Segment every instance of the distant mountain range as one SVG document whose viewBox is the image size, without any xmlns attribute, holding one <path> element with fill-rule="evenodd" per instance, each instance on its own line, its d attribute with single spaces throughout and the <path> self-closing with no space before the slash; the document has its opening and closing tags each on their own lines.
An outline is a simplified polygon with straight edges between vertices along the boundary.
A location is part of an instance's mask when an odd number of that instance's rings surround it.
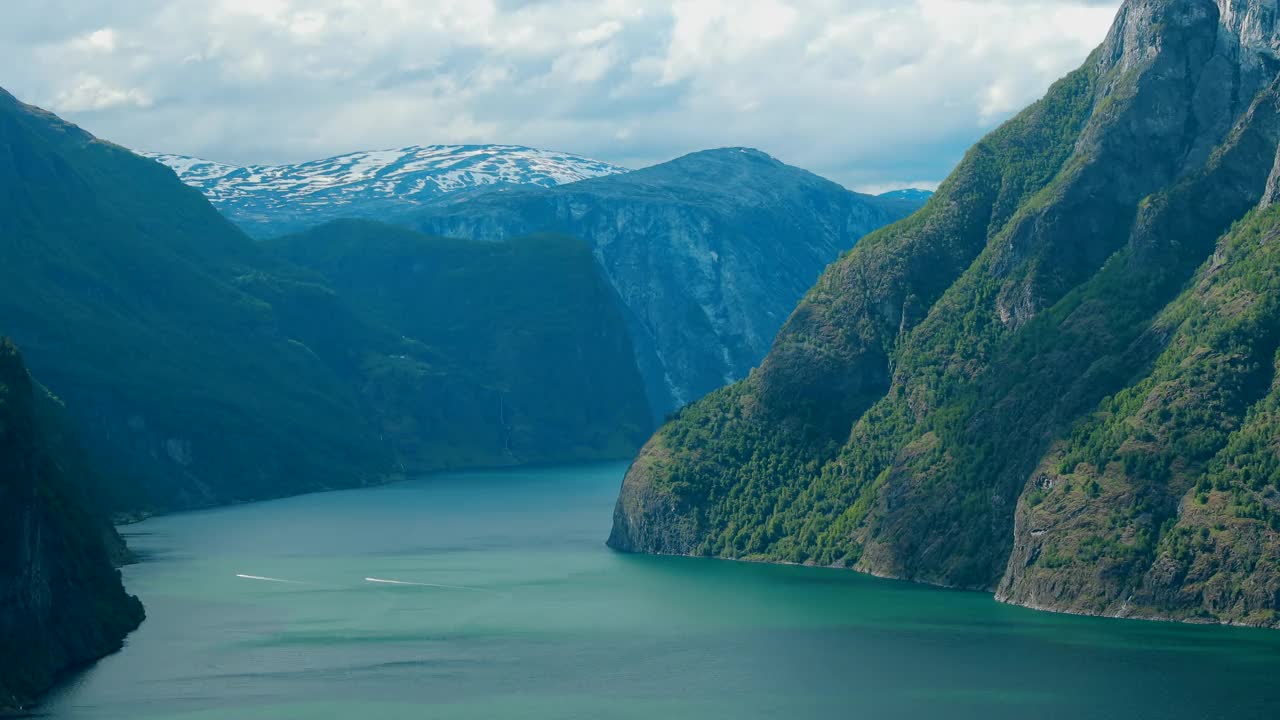
<svg viewBox="0 0 1280 720">
<path fill-rule="evenodd" d="M 200 189 L 219 210 L 253 236 L 286 234 L 338 218 L 378 218 L 389 210 L 400 210 L 450 192 L 494 185 L 524 185 L 553 186 L 585 179 L 628 172 L 626 168 L 579 156 L 519 146 L 489 144 L 412 146 L 398 149 L 358 152 L 290 165 L 233 165 L 181 155 L 150 153 L 143 154 L 172 168 L 185 183 Z"/>
<path fill-rule="evenodd" d="M 637 362 L 646 381 L 649 403 L 658 417 L 744 375 L 759 362 L 795 303 L 824 267 L 866 233 L 917 210 L 932 193 L 921 190 L 901 190 L 873 196 L 853 192 L 805 170 L 787 165 L 756 149 L 736 147 L 698 152 L 636 171 L 574 155 L 506 145 L 418 146 L 396 150 L 356 153 L 294 165 L 239 167 L 174 155 L 149 155 L 173 169 L 184 182 L 201 190 L 222 213 L 250 234 L 262 238 L 300 232 L 338 218 L 371 219 L 414 228 L 432 235 L 484 241 L 505 240 L 537 233 L 556 233 L 585 239 L 626 307 Z"/>
<path fill-rule="evenodd" d="M 184 183 L 201 190 L 213 205 L 244 230 L 255 237 L 280 236 L 338 219 L 366 219 L 385 220 L 388 214 L 401 214 L 446 195 L 467 191 L 525 186 L 549 187 L 631 172 L 628 168 L 577 155 L 514 145 L 479 144 L 475 145 L 418 145 L 395 149 L 356 152 L 294 164 L 272 165 L 236 165 L 185 155 L 149 152 L 139 153 L 171 168 Z M 901 200 L 910 211 L 926 202 L 933 192 L 919 189 L 901 189 L 876 196 L 887 203 Z"/>
</svg>

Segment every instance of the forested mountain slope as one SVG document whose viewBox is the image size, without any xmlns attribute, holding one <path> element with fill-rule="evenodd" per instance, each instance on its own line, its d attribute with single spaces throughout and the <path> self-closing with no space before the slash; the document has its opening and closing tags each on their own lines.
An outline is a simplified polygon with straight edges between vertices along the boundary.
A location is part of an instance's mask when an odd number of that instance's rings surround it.
<svg viewBox="0 0 1280 720">
<path fill-rule="evenodd" d="M 1280 625 L 1280 460 L 1274 396 L 1277 357 L 1276 214 L 1278 111 L 1276 6 L 1269 0 L 1128 0 L 1103 45 L 1041 100 L 976 145 L 921 213 L 866 238 L 822 276 L 793 313 L 759 370 L 687 409 L 652 438 L 625 479 L 609 544 L 619 549 L 817 563 L 953 586 L 988 589 L 1013 602 L 1071 612 Z"/>
</svg>

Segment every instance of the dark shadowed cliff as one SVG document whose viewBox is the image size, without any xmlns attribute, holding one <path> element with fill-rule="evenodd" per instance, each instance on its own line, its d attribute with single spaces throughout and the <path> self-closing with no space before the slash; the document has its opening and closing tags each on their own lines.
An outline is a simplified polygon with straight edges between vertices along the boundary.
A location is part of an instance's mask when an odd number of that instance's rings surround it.
<svg viewBox="0 0 1280 720">
<path fill-rule="evenodd" d="M 57 421 L 57 401 L 33 383 L 14 345 L 0 338 L 0 659 L 0 712 L 30 705 L 37 695 L 50 687 L 59 674 L 119 649 L 124 635 L 138 626 L 144 614 L 138 600 L 126 594 L 112 562 L 112 547 L 122 547 L 108 522 L 90 512 L 87 505 L 92 483 L 76 450 L 57 437 L 59 430 L 48 425 Z"/>
</svg>

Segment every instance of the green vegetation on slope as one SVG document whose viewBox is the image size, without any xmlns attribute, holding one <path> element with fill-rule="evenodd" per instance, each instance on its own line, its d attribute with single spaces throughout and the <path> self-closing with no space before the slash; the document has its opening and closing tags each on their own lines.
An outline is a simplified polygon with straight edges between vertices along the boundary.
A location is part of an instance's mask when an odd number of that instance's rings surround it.
<svg viewBox="0 0 1280 720">
<path fill-rule="evenodd" d="M 696 527 L 680 534 L 693 542 L 668 544 L 660 532 L 631 534 L 628 519 L 649 512 L 637 505 L 625 512 L 623 506 L 639 499 L 624 493 L 611 542 L 615 546 L 656 550 L 648 542 L 656 539 L 664 551 L 811 561 L 822 529 L 814 524 L 845 511 L 864 512 L 866 505 L 823 496 L 821 508 L 797 501 L 807 485 L 837 453 L 854 421 L 885 393 L 892 381 L 890 358 L 901 341 L 1026 199 L 1042 189 L 1066 161 L 1089 111 L 1094 79 L 1087 68 L 1059 82 L 1047 97 L 974 147 L 925 208 L 907 219 L 866 237 L 819 280 L 784 327 L 764 365 L 743 383 L 715 393 L 685 409 L 655 436 L 641 458 L 658 463 L 642 503 L 681 508 L 677 514 Z"/>
<path fill-rule="evenodd" d="M 1056 587 L 1072 589 L 1072 608 L 1100 612 L 1131 599 L 1173 616 L 1225 617 L 1242 621 L 1273 622 L 1280 581 L 1280 478 L 1277 468 L 1276 364 L 1280 341 L 1280 212 L 1273 208 L 1250 217 L 1223 239 L 1211 262 L 1200 270 L 1196 283 L 1159 315 L 1151 330 L 1170 339 L 1147 376 L 1104 401 L 1043 459 L 1020 509 L 1020 524 L 1028 529 L 1005 583 L 1012 598 L 1041 602 L 1036 592 L 1051 574 Z"/>
</svg>

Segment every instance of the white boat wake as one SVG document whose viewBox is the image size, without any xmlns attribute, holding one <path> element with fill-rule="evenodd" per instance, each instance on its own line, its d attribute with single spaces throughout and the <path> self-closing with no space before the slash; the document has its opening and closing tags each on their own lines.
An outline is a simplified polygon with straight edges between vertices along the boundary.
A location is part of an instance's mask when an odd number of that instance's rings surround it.
<svg viewBox="0 0 1280 720">
<path fill-rule="evenodd" d="M 236 574 L 235 577 L 243 579 L 268 582 L 291 584 L 305 584 L 305 583 L 298 581 L 276 578 L 243 574 Z"/>
<path fill-rule="evenodd" d="M 406 581 L 371 577 L 365 577 L 365 582 L 377 584 L 434 588 L 475 592 L 501 596 L 505 594 L 483 588 L 443 584 Z M 237 573 L 234 577 L 242 579 L 265 582 L 300 585 L 309 584 L 302 581 L 271 577 Z"/>
<path fill-rule="evenodd" d="M 387 579 L 366 577 L 365 581 L 370 583 L 394 585 L 438 588 L 459 590 L 491 594 L 500 596 L 502 594 L 482 588 L 442 584 L 413 582 Z"/>
</svg>

